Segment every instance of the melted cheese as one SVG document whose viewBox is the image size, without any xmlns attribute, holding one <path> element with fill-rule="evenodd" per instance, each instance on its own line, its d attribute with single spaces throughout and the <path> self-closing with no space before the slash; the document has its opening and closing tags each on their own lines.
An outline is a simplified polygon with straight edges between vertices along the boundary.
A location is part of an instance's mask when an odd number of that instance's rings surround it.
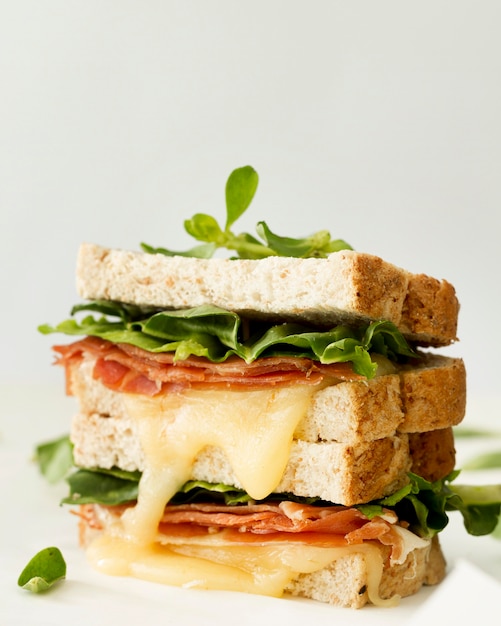
<svg viewBox="0 0 501 626">
<path fill-rule="evenodd" d="M 306 412 L 316 388 L 306 385 L 249 391 L 189 390 L 153 398 L 139 395 L 125 395 L 128 413 L 135 419 L 146 463 L 141 480 L 137 507 L 129 510 L 125 520 L 125 532 L 137 541 L 153 541 L 164 506 L 190 477 L 195 457 L 205 446 L 213 445 L 223 449 L 241 485 L 255 499 L 263 499 L 279 484 L 289 458 L 294 430 Z"/>
<path fill-rule="evenodd" d="M 313 572 L 348 554 L 363 553 L 367 562 L 369 598 L 373 603 L 382 604 L 378 591 L 383 567 L 380 551 L 374 546 L 368 545 L 328 548 L 283 542 L 270 545 L 231 545 L 218 543 L 217 535 L 212 538 L 209 545 L 190 544 L 159 543 L 158 526 L 165 504 L 191 476 L 192 466 L 197 455 L 206 445 L 217 446 L 224 450 L 241 485 L 255 499 L 263 498 L 273 491 L 280 481 L 288 460 L 294 432 L 319 387 L 297 385 L 293 387 L 246 391 L 190 390 L 153 397 L 124 394 L 127 410 L 135 420 L 145 458 L 145 467 L 139 486 L 138 504 L 123 514 L 121 520 L 110 525 L 106 532 L 93 542 L 87 550 L 89 560 L 97 569 L 112 575 L 132 576 L 158 582 L 182 586 L 242 591 L 280 597 L 289 583 L 300 574 Z"/>
<path fill-rule="evenodd" d="M 87 552 L 88 558 L 95 568 L 109 575 L 130 576 L 154 582 L 188 588 L 228 590 L 278 597 L 282 596 L 289 584 L 301 574 L 308 574 L 324 568 L 338 559 L 354 554 L 362 555 L 366 563 L 368 596 L 372 603 L 381 606 L 394 606 L 398 601 L 397 595 L 388 600 L 381 599 L 378 592 L 383 568 L 381 552 L 376 546 L 369 544 L 329 548 L 297 544 L 284 543 L 267 545 L 247 545 L 220 542 L 216 534 L 213 541 L 185 544 L 162 544 L 158 542 L 142 545 L 105 533 L 92 543 Z"/>
</svg>

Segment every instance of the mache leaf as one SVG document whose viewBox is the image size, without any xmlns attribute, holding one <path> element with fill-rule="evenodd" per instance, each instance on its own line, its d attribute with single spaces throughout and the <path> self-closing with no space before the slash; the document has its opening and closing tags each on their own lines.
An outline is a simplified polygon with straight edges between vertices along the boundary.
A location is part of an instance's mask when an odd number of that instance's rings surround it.
<svg viewBox="0 0 501 626">
<path fill-rule="evenodd" d="M 70 489 L 70 494 L 61 501 L 65 504 L 80 504 L 97 503 L 105 505 L 118 505 L 136 500 L 138 494 L 139 474 L 127 473 L 121 470 L 85 469 L 79 469 L 67 478 Z"/>
<path fill-rule="evenodd" d="M 471 459 L 463 464 L 463 469 L 467 470 L 471 470 L 494 469 L 501 468 L 501 451 L 494 451 L 481 454 Z"/>
<path fill-rule="evenodd" d="M 324 229 L 304 238 L 294 238 L 277 236 L 264 221 L 258 222 L 256 229 L 259 239 L 248 233 L 236 233 L 232 231 L 232 226 L 249 207 L 257 190 L 259 179 L 257 172 L 249 165 L 233 170 L 227 180 L 225 189 L 226 209 L 226 222 L 222 228 L 216 218 L 205 213 L 197 213 L 183 222 L 185 231 L 203 244 L 182 252 L 173 251 L 163 247 L 157 247 L 141 242 L 141 248 L 148 253 L 170 256 L 191 256 L 201 258 L 211 258 L 217 249 L 223 248 L 235 252 L 237 257 L 243 259 L 260 259 L 270 256 L 287 256 L 303 258 L 310 257 L 324 257 L 333 252 L 353 248 L 342 239 L 331 239 L 330 233 Z"/>
<path fill-rule="evenodd" d="M 324 230 L 304 238 L 297 238 L 285 237 L 277 235 L 271 231 L 266 222 L 262 221 L 257 224 L 256 231 L 264 241 L 269 249 L 273 250 L 278 256 L 286 256 L 300 258 L 325 257 L 332 252 L 351 248 L 345 241 L 341 240 L 332 241 L 329 232 Z"/>
<path fill-rule="evenodd" d="M 259 180 L 257 172 L 249 165 L 233 170 L 227 180 L 225 192 L 227 217 L 226 218 L 225 230 L 228 231 L 233 224 L 248 208 L 256 192 Z"/>
</svg>

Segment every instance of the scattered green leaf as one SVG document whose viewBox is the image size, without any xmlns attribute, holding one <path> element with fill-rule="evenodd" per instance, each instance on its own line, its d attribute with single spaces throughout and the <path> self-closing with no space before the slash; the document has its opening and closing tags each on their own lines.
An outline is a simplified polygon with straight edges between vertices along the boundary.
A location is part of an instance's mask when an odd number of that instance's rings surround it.
<svg viewBox="0 0 501 626">
<path fill-rule="evenodd" d="M 44 477 L 51 483 L 56 483 L 67 475 L 73 464 L 73 447 L 68 436 L 64 436 L 53 441 L 43 443 L 37 446 L 35 452 L 35 458 Z"/>
<path fill-rule="evenodd" d="M 18 579 L 18 586 L 31 592 L 38 593 L 46 591 L 50 588 L 57 582 L 65 578 L 66 574 L 66 563 L 60 550 L 56 547 L 48 547 L 37 553 L 29 562 L 23 570 Z"/>
<path fill-rule="evenodd" d="M 474 428 L 468 427 L 462 425 L 454 427 L 454 433 L 456 438 L 494 438 L 501 437 L 501 432 L 494 431 L 485 429 Z"/>
</svg>

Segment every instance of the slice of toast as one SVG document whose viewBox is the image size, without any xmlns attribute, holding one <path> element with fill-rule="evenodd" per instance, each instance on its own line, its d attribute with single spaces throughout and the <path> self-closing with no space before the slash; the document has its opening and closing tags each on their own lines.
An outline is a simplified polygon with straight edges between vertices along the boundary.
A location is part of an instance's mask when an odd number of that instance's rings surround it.
<svg viewBox="0 0 501 626">
<path fill-rule="evenodd" d="M 325 259 L 309 258 L 269 257 L 259 260 L 176 257 L 106 248 L 92 244 L 83 244 L 80 248 L 77 265 L 77 290 L 84 299 L 105 299 L 169 309 L 180 309 L 210 304 L 248 316 L 278 320 L 299 320 L 326 327 L 341 323 L 358 323 L 382 319 L 395 323 L 408 338 L 421 345 L 432 346 L 448 345 L 456 340 L 459 305 L 453 286 L 446 281 L 405 271 L 373 255 L 351 251 L 335 252 Z"/>
<path fill-rule="evenodd" d="M 367 381 L 342 382 L 326 387 L 321 386 L 313 396 L 307 412 L 296 428 L 295 438 L 313 443 L 323 441 L 337 441 L 352 445 L 393 435 L 398 431 L 407 433 L 431 431 L 457 425 L 464 419 L 466 404 L 466 374 L 462 359 L 435 355 L 425 355 L 414 368 L 404 368 L 394 374 L 379 376 Z M 78 400 L 81 413 L 128 418 L 127 410 L 122 393 L 110 390 L 93 377 L 95 358 L 87 356 L 84 360 L 73 363 L 68 369 L 68 387 Z"/>
</svg>

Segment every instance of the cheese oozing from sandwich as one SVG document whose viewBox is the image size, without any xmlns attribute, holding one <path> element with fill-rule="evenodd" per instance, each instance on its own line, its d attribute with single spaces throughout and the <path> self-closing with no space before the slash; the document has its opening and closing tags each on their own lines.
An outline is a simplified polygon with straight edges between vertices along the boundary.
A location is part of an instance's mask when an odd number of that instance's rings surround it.
<svg viewBox="0 0 501 626">
<path fill-rule="evenodd" d="M 239 543 L 225 541 L 218 533 L 204 535 L 203 539 L 190 537 L 188 541 L 171 540 L 160 535 L 158 529 L 165 505 L 189 478 L 196 456 L 205 446 L 218 446 L 225 452 L 242 487 L 256 500 L 266 498 L 279 483 L 288 460 L 294 432 L 319 386 L 296 385 L 292 386 L 246 390 L 207 390 L 187 389 L 152 397 L 136 394 L 123 394 L 127 409 L 136 424 L 145 459 L 145 467 L 140 481 L 137 504 L 125 510 L 121 517 L 104 526 L 106 531 L 92 542 L 87 551 L 90 562 L 99 570 L 112 575 L 132 576 L 152 581 L 180 586 L 232 590 L 279 597 L 298 574 L 316 571 L 349 554 L 363 554 L 367 564 L 368 592 L 371 602 L 379 605 L 398 600 L 382 600 L 378 593 L 383 567 L 381 552 L 376 546 L 369 544 L 321 547 L 300 542 L 265 542 Z M 404 534 L 405 555 L 413 549 L 427 545 L 406 530 Z"/>
<path fill-rule="evenodd" d="M 244 490 L 254 499 L 262 499 L 271 493 L 280 481 L 289 457 L 294 431 L 306 412 L 315 389 L 308 386 L 293 386 L 246 391 L 210 390 L 186 390 L 154 397 L 126 394 L 127 410 L 136 422 L 142 447 L 145 454 L 146 466 L 141 479 L 137 506 L 128 511 L 124 521 L 126 533 L 139 542 L 152 541 L 165 505 L 189 478 L 197 454 L 206 446 L 218 446 L 225 452 Z"/>
</svg>

